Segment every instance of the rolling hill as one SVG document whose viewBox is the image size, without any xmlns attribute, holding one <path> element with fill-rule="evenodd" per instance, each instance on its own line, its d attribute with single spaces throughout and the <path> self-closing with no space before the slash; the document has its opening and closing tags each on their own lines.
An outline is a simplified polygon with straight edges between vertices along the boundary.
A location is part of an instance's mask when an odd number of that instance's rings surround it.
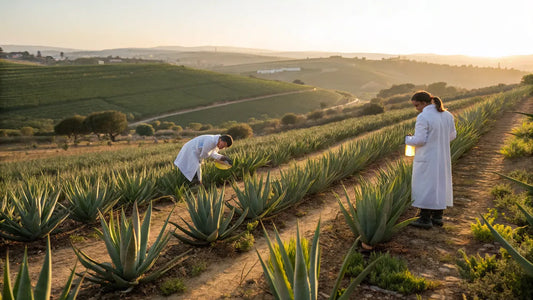
<svg viewBox="0 0 533 300">
<path fill-rule="evenodd" d="M 129 64 L 66 66 L 40 66 L 15 64 L 0 61 L 0 81 L 2 85 L 2 92 L 0 96 L 0 128 L 19 128 L 28 125 L 37 119 L 46 120 L 53 123 L 75 114 L 86 115 L 96 111 L 117 110 L 125 113 L 136 120 L 184 109 L 260 96 L 282 94 L 287 92 L 310 89 L 312 87 L 301 85 L 219 73 L 166 64 Z M 326 92 L 334 95 L 331 101 L 340 98 L 335 92 Z M 308 106 L 309 111 L 317 108 L 314 102 Z M 302 101 L 297 97 L 291 101 Z M 274 100 L 276 96 L 268 98 Z"/>
<path fill-rule="evenodd" d="M 512 69 L 485 68 L 470 66 L 454 66 L 419 62 L 395 58 L 372 60 L 361 58 L 345 58 L 338 56 L 327 58 L 308 59 L 228 66 L 211 68 L 215 71 L 225 73 L 245 75 L 272 80 L 291 82 L 297 79 L 307 84 L 324 88 L 346 91 L 351 93 L 362 99 L 369 99 L 375 96 L 378 91 L 389 87 L 394 84 L 411 83 L 417 85 L 438 82 L 445 82 L 449 85 L 468 89 L 479 88 L 493 85 L 519 83 L 525 72 Z M 295 71 L 283 71 L 271 73 L 258 73 L 259 70 L 280 70 L 284 68 L 291 68 Z"/>
</svg>

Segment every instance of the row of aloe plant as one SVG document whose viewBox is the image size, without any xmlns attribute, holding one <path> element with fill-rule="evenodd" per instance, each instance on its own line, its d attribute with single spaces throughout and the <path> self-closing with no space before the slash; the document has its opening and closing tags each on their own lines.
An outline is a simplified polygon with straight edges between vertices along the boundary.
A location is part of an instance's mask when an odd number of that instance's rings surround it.
<svg viewBox="0 0 533 300">
<path fill-rule="evenodd" d="M 496 241 L 499 242 L 502 247 L 507 250 L 509 254 L 522 268 L 529 276 L 533 277 L 533 261 L 530 261 L 526 258 L 520 253 L 519 249 L 515 248 L 512 243 L 505 239 L 483 215 L 481 217 L 491 232 Z M 531 198 L 533 195 L 533 185 L 519 179 L 502 174 L 496 173 L 503 178 L 512 182 L 516 184 L 525 190 Z M 533 228 L 533 214 L 525 207 L 519 203 L 516 203 L 520 211 L 523 213 L 530 228 Z"/>
<path fill-rule="evenodd" d="M 99 270 L 101 275 L 102 274 L 112 269 L 104 270 L 106 269 L 102 270 L 103 266 L 110 266 L 107 264 L 99 264 L 80 254 L 80 258 L 81 260 L 85 259 L 85 263 L 87 264 L 92 263 L 94 269 L 97 273 L 93 276 L 92 280 L 96 282 L 102 283 L 107 282 L 111 282 L 111 281 L 98 276 L 98 272 Z M 119 277 L 119 279 L 116 278 L 118 274 L 112 274 L 113 279 L 116 285 L 122 287 L 126 286 L 124 285 L 131 286 L 136 284 L 140 281 L 136 279 L 130 280 L 129 280 Z M 128 249 L 136 249 L 140 247 L 137 247 L 133 246 L 129 247 L 130 246 L 126 247 L 122 247 L 123 250 Z M 225 219 L 224 223 L 226 227 L 228 225 L 231 220 L 231 216 L 230 218 Z M 115 263 L 115 265 L 112 270 L 116 269 L 118 264 Z M 126 227 L 128 226 L 124 225 L 120 227 L 122 228 L 128 228 Z M 238 226 L 238 224 L 231 227 L 234 228 Z M 214 234 L 215 236 L 219 234 L 218 232 Z M 245 214 L 243 213 L 244 214 L 240 217 L 242 218 Z M 131 243 L 127 245 L 133 245 Z M 155 278 L 153 277 L 147 277 L 150 278 Z M 124 244 L 122 243 L 122 245 L 126 245 Z M 212 235 L 213 233 L 209 234 Z M 135 273 L 134 271 L 132 274 Z M 111 236 L 111 234 L 108 235 Z M 144 224 L 143 227 L 144 229 Z M 159 247 L 154 247 L 157 248 Z M 76 252 L 79 253 L 81 252 Z M 99 266 L 97 267 L 94 266 Z"/>
<path fill-rule="evenodd" d="M 351 200 L 347 193 L 345 193 L 347 202 L 345 206 L 338 197 L 339 204 L 347 223 L 355 236 L 360 237 L 362 243 L 371 247 L 388 240 L 398 231 L 416 218 L 407 219 L 399 223 L 397 221 L 410 205 L 411 181 L 411 165 L 401 161 L 378 170 L 375 182 L 370 182 L 361 178 L 359 188 L 355 188 L 355 201 Z M 500 97 L 495 97 L 474 107 L 466 110 L 457 116 L 457 137 L 451 144 L 452 161 L 454 162 L 463 154 L 474 146 L 483 132 L 487 129 L 487 125 L 494 116 L 520 99 L 516 97 L 511 100 Z"/>
<path fill-rule="evenodd" d="M 349 175 L 353 174 L 367 163 L 380 156 L 383 151 L 389 151 L 401 142 L 397 137 L 402 136 L 394 131 L 404 132 L 410 124 L 395 126 L 384 135 L 377 133 L 370 137 L 342 148 L 335 155 L 331 152 L 319 161 L 308 161 L 306 168 L 288 171 L 279 181 L 272 184 L 274 194 L 281 195 L 286 190 L 285 196 L 271 212 L 275 213 L 300 201 L 305 194 L 319 192 L 335 181 Z M 115 194 L 120 194 L 123 203 L 131 203 L 135 201 L 141 204 L 152 199 L 157 193 L 162 191 L 177 196 L 182 196 L 186 189 L 184 179 L 180 182 L 180 174 L 173 168 L 163 172 L 158 181 L 144 171 L 130 174 L 113 173 L 108 177 L 119 189 L 115 192 L 105 192 L 109 197 L 104 201 L 103 190 L 101 194 L 98 178 L 93 180 L 98 182 L 90 188 L 88 183 L 69 184 L 65 179 L 65 190 L 70 191 L 68 197 L 72 208 L 71 213 L 74 219 L 91 222 L 96 219 L 98 210 L 105 211 L 113 206 L 108 204 L 114 202 Z M 55 213 L 50 213 L 50 208 L 55 208 L 57 203 L 57 195 L 50 197 L 46 196 L 42 197 L 32 196 L 21 189 L 22 197 L 11 193 L 5 203 L 11 204 L 17 209 L 3 209 L 0 213 L 0 218 L 7 220 L 0 224 L 0 232 L 5 238 L 29 241 L 40 238 L 49 233 L 65 218 L 65 211 L 61 204 L 57 205 L 60 209 Z M 452 144 L 452 152 L 454 156 L 464 151 L 466 142 L 460 140 L 466 135 L 460 134 L 457 141 Z M 479 134 L 475 128 L 484 127 L 482 123 L 475 126 L 464 126 L 475 135 Z M 498 97 L 500 103 L 510 103 L 509 97 Z M 492 113 L 497 110 L 491 107 L 483 109 L 484 114 Z M 246 165 L 249 171 L 261 164 Z M 458 131 L 464 127 L 460 124 Z M 40 218 L 32 217 L 39 214 Z M 391 147 L 381 147 L 387 144 Z M 30 205 L 36 202 L 40 205 Z M 84 186 L 86 191 L 81 193 Z M 464 117 L 465 121 L 471 117 Z M 19 197 L 25 200 L 20 202 Z M 297 178 L 297 182 L 291 182 Z"/>
<path fill-rule="evenodd" d="M 244 164 L 253 166 L 244 168 L 254 169 L 255 160 L 261 162 L 260 166 L 267 163 L 273 166 L 286 162 L 293 158 L 326 148 L 343 139 L 351 137 L 411 118 L 415 115 L 412 109 L 403 109 L 403 110 L 387 112 L 381 115 L 364 117 L 337 122 L 323 126 L 305 129 L 293 130 L 289 132 L 251 139 L 243 141 L 236 141 L 235 146 L 227 150 L 228 154 L 236 158 Z M 99 177 L 109 173 L 110 169 L 121 172 L 140 171 L 144 169 L 155 170 L 167 166 L 177 151 L 175 144 L 161 144 L 161 145 L 138 149 L 119 151 L 113 151 L 109 154 L 88 154 L 80 158 L 73 158 L 65 157 L 60 160 L 51 158 L 33 161 L 31 164 L 24 162 L 2 163 L 0 174 L 0 184 L 8 188 L 12 182 L 33 176 L 48 177 L 54 178 L 60 173 L 63 180 L 67 179 L 71 180 L 79 176 L 92 176 L 97 173 Z M 450 103 L 450 105 L 459 108 L 478 102 L 481 98 L 469 98 Z M 230 174 L 234 176 L 242 176 L 242 171 L 239 167 L 233 172 L 228 172 L 220 179 L 215 175 L 213 179 L 218 183 Z M 211 178 L 210 172 L 204 172 L 205 178 Z M 216 172 L 214 168 L 210 168 Z"/>
<path fill-rule="evenodd" d="M 244 216 L 253 220 L 264 219 L 292 206 L 302 200 L 305 195 L 322 191 L 336 181 L 356 173 L 367 165 L 385 154 L 395 150 L 402 144 L 404 133 L 413 127 L 413 122 L 397 125 L 348 144 L 335 152 L 330 151 L 317 160 L 308 160 L 304 168 L 294 167 L 282 173 L 281 179 L 270 182 L 270 173 L 266 179 L 249 176 L 244 179 L 244 192 L 233 183 L 237 198 L 235 203 L 228 203 L 233 215 L 235 209 L 240 216 L 239 224 Z M 370 245 L 374 245 L 391 237 L 394 232 L 407 225 L 409 221 L 396 224 L 397 220 L 410 204 L 410 170 L 408 165 L 403 163 L 394 167 L 390 174 L 382 171 L 379 177 L 382 184 L 377 186 L 363 182 L 363 191 L 358 193 L 360 213 L 352 206 L 351 210 L 343 207 L 346 217 L 357 236 L 361 235 L 362 242 Z M 504 105 L 512 101 L 503 102 L 499 97 L 466 112 L 458 118 L 459 125 L 472 129 L 475 134 L 468 134 L 459 129 L 458 139 L 452 145 L 452 152 L 455 159 L 470 148 L 477 140 L 489 117 L 501 110 Z M 181 231 L 197 239 L 188 243 L 198 243 L 198 239 L 204 245 L 216 239 L 206 240 L 206 236 L 192 234 L 194 227 L 187 223 L 189 231 L 175 223 Z M 202 222 L 207 223 L 209 218 L 214 218 L 207 212 L 199 212 L 197 207 L 189 204 L 189 213 L 194 220 L 203 216 Z M 188 203 L 210 197 L 203 191 L 196 200 L 192 194 L 188 199 Z M 468 141 L 469 148 L 462 146 Z M 222 214 L 220 207 L 217 211 Z M 215 232 L 213 228 L 209 233 Z"/>
<path fill-rule="evenodd" d="M 355 245 L 359 239 L 371 246 L 388 239 L 394 234 L 411 222 L 414 218 L 397 223 L 399 218 L 411 204 L 410 196 L 411 186 L 411 166 L 403 161 L 393 164 L 388 166 L 386 171 L 382 169 L 379 171 L 375 182 L 360 180 L 361 184 L 360 188 L 355 190 L 356 202 L 354 206 L 346 192 L 347 203 L 346 207 L 338 197 L 339 204 L 349 226 L 357 237 Z M 290 260 L 276 230 L 275 232 L 278 245 L 274 246 L 266 234 L 271 255 L 270 259 L 267 264 L 260 256 L 265 276 L 272 292 L 276 299 L 316 299 L 318 270 L 317 263 L 318 226 L 310 255 L 310 262 L 306 267 L 298 230 L 297 243 L 297 257 L 294 261 Z M 475 118 L 464 118 L 461 123 L 467 128 L 475 129 L 476 134 L 471 134 L 472 130 L 468 131 L 459 130 L 459 137 L 458 142 L 477 141 L 483 126 L 488 120 L 489 116 L 485 113 L 487 108 L 496 108 L 492 103 L 488 103 L 480 109 L 472 112 L 466 111 L 467 115 L 472 114 Z M 454 146 L 455 160 L 474 144 L 469 143 L 469 147 L 462 147 Z M 329 160 L 325 159 L 325 174 L 330 170 Z M 350 286 L 342 296 L 348 296 L 354 287 Z M 351 284 L 357 284 L 363 279 L 359 276 Z M 336 294 L 335 290 L 330 299 L 334 299 Z M 344 267 L 338 277 L 342 276 Z M 335 288 L 339 288 L 336 283 Z"/>
</svg>

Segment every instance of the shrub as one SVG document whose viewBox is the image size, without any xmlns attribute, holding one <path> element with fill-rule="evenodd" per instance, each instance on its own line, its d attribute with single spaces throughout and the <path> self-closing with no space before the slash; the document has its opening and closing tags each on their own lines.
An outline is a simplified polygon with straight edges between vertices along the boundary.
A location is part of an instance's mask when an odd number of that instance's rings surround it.
<svg viewBox="0 0 533 300">
<path fill-rule="evenodd" d="M 175 125 L 170 128 L 170 129 L 178 133 L 180 133 L 182 130 L 183 132 L 183 130 L 182 126 L 178 125 Z"/>
<path fill-rule="evenodd" d="M 34 129 L 32 127 L 26 126 L 20 129 L 21 134 L 24 136 L 33 136 L 34 134 Z"/>
<path fill-rule="evenodd" d="M 384 108 L 382 104 L 376 103 L 365 103 L 362 108 L 361 111 L 361 115 L 372 115 L 379 114 L 384 112 Z"/>
<path fill-rule="evenodd" d="M 135 132 L 140 136 L 153 136 L 155 132 L 155 131 L 152 125 L 144 123 L 140 124 L 136 127 Z"/>
<path fill-rule="evenodd" d="M 242 252 L 246 252 L 252 249 L 255 241 L 253 234 L 252 234 L 248 232 L 242 236 L 234 243 L 234 247 L 237 251 Z"/>
<path fill-rule="evenodd" d="M 213 129 L 213 126 L 210 124 L 203 124 L 200 128 L 199 130 L 202 131 Z"/>
<path fill-rule="evenodd" d="M 242 139 L 247 138 L 253 136 L 253 131 L 251 127 L 248 124 L 244 123 L 240 123 L 230 127 L 227 131 L 227 133 L 233 137 L 235 139 Z"/>
<path fill-rule="evenodd" d="M 316 110 L 312 112 L 311 111 L 308 115 L 307 113 L 307 119 L 312 120 L 316 120 L 321 119 L 324 115 L 324 111 L 320 110 Z"/>
<path fill-rule="evenodd" d="M 181 278 L 173 278 L 171 279 L 165 280 L 160 286 L 161 293 L 165 296 L 169 296 L 176 293 L 182 293 L 186 290 L 186 286 Z"/>
<path fill-rule="evenodd" d="M 479 241 L 486 242 L 491 242 L 495 240 L 490 230 L 486 224 L 482 224 L 481 220 L 478 218 L 476 218 L 476 223 L 471 223 L 471 228 L 474 238 Z M 506 226 L 501 224 L 493 225 L 499 233 L 503 235 L 504 237 L 509 238 L 513 236 L 513 230 L 510 226 Z M 497 217 L 498 213 L 496 209 L 489 209 L 489 212 L 483 216 L 488 220 L 488 222 L 492 225 Z"/>
<path fill-rule="evenodd" d="M 172 129 L 173 126 L 176 126 L 174 122 L 167 121 L 163 121 L 158 128 L 159 129 L 163 130 L 168 129 Z"/>
<path fill-rule="evenodd" d="M 195 131 L 201 130 L 199 129 L 203 126 L 202 125 L 201 123 L 194 122 L 192 122 L 188 124 L 188 127 L 192 130 L 197 130 Z"/>
<path fill-rule="evenodd" d="M 296 124 L 298 120 L 298 116 L 296 114 L 292 113 L 286 113 L 281 119 L 281 123 L 284 125 L 292 125 Z"/>
<path fill-rule="evenodd" d="M 348 267 L 346 273 L 349 275 L 354 276 L 360 273 L 369 263 L 380 259 L 373 270 L 371 271 L 367 281 L 371 284 L 376 285 L 384 289 L 396 291 L 406 295 L 424 291 L 435 287 L 437 284 L 422 277 L 416 277 L 408 270 L 406 262 L 399 258 L 393 257 L 387 253 L 384 254 L 373 252 L 366 263 L 361 253 L 357 252 L 353 252 L 348 259 L 349 259 Z"/>
</svg>

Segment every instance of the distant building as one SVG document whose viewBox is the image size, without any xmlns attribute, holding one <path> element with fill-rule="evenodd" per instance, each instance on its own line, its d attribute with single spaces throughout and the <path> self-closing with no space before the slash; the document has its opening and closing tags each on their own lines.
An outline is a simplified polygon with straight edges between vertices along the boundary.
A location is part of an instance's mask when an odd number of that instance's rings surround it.
<svg viewBox="0 0 533 300">
<path fill-rule="evenodd" d="M 100 65 L 104 65 L 105 63 L 106 62 L 102 60 L 98 60 L 98 64 Z"/>
<path fill-rule="evenodd" d="M 282 72 L 296 72 L 301 71 L 301 68 L 299 67 L 285 67 L 287 68 L 271 69 L 257 70 L 257 74 L 272 74 Z"/>
</svg>

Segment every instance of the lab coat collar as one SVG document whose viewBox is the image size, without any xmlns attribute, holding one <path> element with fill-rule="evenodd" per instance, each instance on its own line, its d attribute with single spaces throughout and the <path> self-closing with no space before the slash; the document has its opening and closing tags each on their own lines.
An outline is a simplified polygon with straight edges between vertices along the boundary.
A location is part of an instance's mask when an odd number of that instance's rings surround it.
<svg viewBox="0 0 533 300">
<path fill-rule="evenodd" d="M 424 111 L 432 109 L 435 109 L 435 104 L 431 104 L 427 105 L 427 106 L 423 108 L 423 112 Z"/>
</svg>

